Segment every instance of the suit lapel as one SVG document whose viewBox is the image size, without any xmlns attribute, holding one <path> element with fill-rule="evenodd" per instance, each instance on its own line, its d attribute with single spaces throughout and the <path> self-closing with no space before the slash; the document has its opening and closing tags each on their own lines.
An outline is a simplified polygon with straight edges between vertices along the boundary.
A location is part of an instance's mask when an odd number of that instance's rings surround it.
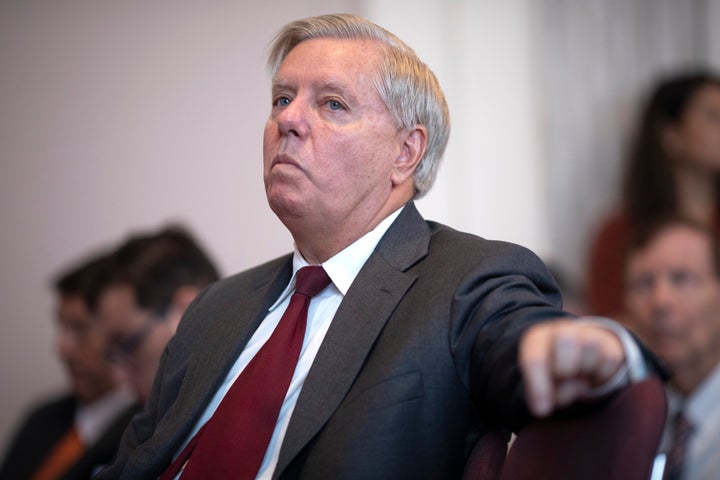
<svg viewBox="0 0 720 480">
<path fill-rule="evenodd" d="M 325 424 L 340 404 L 350 389 L 375 341 L 394 310 L 416 278 L 415 274 L 406 273 L 407 269 L 427 253 L 430 231 L 412 203 L 409 203 L 384 236 L 357 276 L 339 307 L 305 382 L 289 425 L 281 450 L 274 478 L 278 478 L 280 474 Z"/>
<path fill-rule="evenodd" d="M 151 452 L 171 448 L 169 455 L 173 455 L 190 433 L 237 358 L 264 317 L 269 307 L 285 287 L 291 276 L 292 264 L 290 256 L 275 269 L 258 278 L 251 287 L 225 289 L 229 294 L 217 299 L 209 315 L 205 311 L 203 320 L 207 325 L 203 335 L 199 338 L 188 362 L 188 369 L 178 394 L 177 399 L 160 422 L 153 436 L 142 449 Z M 238 291 L 244 292 L 243 297 L 234 293 Z"/>
</svg>

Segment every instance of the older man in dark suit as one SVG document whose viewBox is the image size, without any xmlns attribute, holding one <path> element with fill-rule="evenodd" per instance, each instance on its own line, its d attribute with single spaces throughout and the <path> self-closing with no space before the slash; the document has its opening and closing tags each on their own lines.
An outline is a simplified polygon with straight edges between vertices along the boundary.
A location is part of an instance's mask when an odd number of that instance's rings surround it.
<svg viewBox="0 0 720 480">
<path fill-rule="evenodd" d="M 624 331 L 610 322 L 574 321 L 561 308 L 561 299 L 550 273 L 536 256 L 522 247 L 482 239 L 421 218 L 412 201 L 426 193 L 432 184 L 449 135 L 449 117 L 445 99 L 432 71 L 396 36 L 362 18 L 349 15 L 330 15 L 293 22 L 282 29 L 272 45 L 269 61 L 272 76 L 272 108 L 264 132 L 264 178 L 269 205 L 294 236 L 295 252 L 220 282 L 204 291 L 188 310 L 166 351 L 148 405 L 127 431 L 118 460 L 100 478 L 353 478 L 459 478 L 473 443 L 488 430 L 519 428 L 532 414 L 547 415 L 553 409 L 612 388 L 627 380 L 626 361 L 639 353 Z M 285 331 L 300 331 L 300 343 L 289 333 L 283 342 L 276 339 Z M 302 296 L 306 310 L 290 315 Z"/>
</svg>

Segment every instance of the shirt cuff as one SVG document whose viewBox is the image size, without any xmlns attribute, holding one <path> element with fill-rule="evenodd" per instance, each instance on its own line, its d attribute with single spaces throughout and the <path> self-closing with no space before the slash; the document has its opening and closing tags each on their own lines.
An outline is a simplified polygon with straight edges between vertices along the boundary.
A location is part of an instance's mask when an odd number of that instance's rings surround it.
<svg viewBox="0 0 720 480">
<path fill-rule="evenodd" d="M 616 335 L 620 341 L 624 352 L 625 358 L 624 364 L 613 377 L 603 384 L 592 390 L 589 395 L 590 398 L 596 398 L 601 397 L 613 392 L 629 383 L 636 383 L 646 378 L 648 374 L 646 365 L 639 346 L 629 331 L 614 320 L 605 317 L 591 316 L 583 316 L 578 319 L 578 321 L 595 325 L 610 331 Z"/>
</svg>

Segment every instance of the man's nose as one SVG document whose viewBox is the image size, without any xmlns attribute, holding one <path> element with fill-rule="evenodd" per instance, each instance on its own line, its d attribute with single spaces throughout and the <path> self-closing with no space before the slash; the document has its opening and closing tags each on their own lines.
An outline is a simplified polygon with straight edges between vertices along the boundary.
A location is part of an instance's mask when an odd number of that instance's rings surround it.
<svg viewBox="0 0 720 480">
<path fill-rule="evenodd" d="M 305 101 L 299 98 L 295 98 L 286 106 L 282 108 L 277 117 L 278 126 L 280 131 L 283 135 L 302 137 L 306 135 L 310 130 L 310 118 L 312 111 Z"/>
<path fill-rule="evenodd" d="M 663 319 L 672 313 L 675 302 L 676 294 L 675 290 L 668 280 L 660 279 L 654 285 L 651 294 L 651 301 L 653 314 L 656 319 Z"/>
<path fill-rule="evenodd" d="M 654 302 L 664 304 L 671 302 L 674 297 L 674 288 L 671 284 L 669 280 L 663 278 L 656 281 L 652 293 Z"/>
</svg>

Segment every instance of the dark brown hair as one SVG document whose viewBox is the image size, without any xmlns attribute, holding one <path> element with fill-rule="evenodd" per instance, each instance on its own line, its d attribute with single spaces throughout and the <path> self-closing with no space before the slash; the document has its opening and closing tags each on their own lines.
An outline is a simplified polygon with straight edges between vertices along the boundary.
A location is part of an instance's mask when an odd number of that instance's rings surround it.
<svg viewBox="0 0 720 480">
<path fill-rule="evenodd" d="M 662 138 L 665 128 L 681 122 L 688 106 L 696 93 L 703 87 L 710 85 L 720 86 L 720 77 L 715 73 L 704 70 L 693 70 L 667 77 L 658 82 L 648 98 L 642 111 L 636 133 L 627 158 L 623 189 L 623 205 L 626 213 L 633 224 L 652 223 L 678 211 L 678 195 L 673 163 L 662 144 Z M 720 176 L 717 183 L 718 208 L 720 206 Z"/>
<path fill-rule="evenodd" d="M 720 279 L 720 242 L 714 229 L 689 218 L 679 215 L 674 214 L 659 218 L 651 222 L 646 222 L 636 229 L 626 249 L 625 260 L 626 265 L 630 257 L 637 252 L 644 249 L 661 234 L 670 228 L 679 227 L 683 227 L 692 230 L 708 239 L 712 261 L 713 272 Z"/>
<path fill-rule="evenodd" d="M 218 280 L 219 274 L 214 264 L 189 231 L 178 225 L 173 225 L 156 232 L 142 233 L 131 235 L 112 255 L 111 262 L 106 264 L 104 271 L 96 280 L 89 298 L 88 304 L 91 310 L 96 310 L 99 298 L 104 291 L 114 285 L 128 285 L 133 289 L 137 305 L 159 317 L 164 316 L 172 301 L 174 295 L 181 286 L 192 286 L 200 289 Z"/>
<path fill-rule="evenodd" d="M 68 297 L 73 296 L 80 297 L 87 304 L 95 283 L 111 262 L 111 256 L 109 252 L 100 252 L 88 256 L 57 274 L 52 282 L 55 293 L 61 297 Z"/>
</svg>

